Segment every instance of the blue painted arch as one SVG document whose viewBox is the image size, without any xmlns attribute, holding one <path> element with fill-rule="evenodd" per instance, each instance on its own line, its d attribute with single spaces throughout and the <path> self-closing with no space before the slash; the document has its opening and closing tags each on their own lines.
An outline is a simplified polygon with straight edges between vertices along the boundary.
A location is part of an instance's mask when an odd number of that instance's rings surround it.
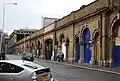
<svg viewBox="0 0 120 81">
<path fill-rule="evenodd" d="M 79 37 L 76 37 L 76 61 L 77 63 L 80 59 L 80 44 Z"/>
<path fill-rule="evenodd" d="M 85 28 L 83 32 L 83 36 L 84 46 L 83 44 L 84 50 L 84 63 L 89 63 L 91 59 L 91 46 L 89 42 L 91 39 L 91 34 L 89 29 L 87 28 Z"/>
<path fill-rule="evenodd" d="M 115 30 L 119 30 L 118 29 L 120 25 L 120 19 L 117 19 L 117 15 L 113 20 L 111 24 L 112 34 L 113 36 L 114 34 L 113 40 L 112 38 L 113 42 L 113 48 L 112 46 L 113 54 L 112 53 L 113 57 L 115 67 L 120 67 L 120 45 L 116 45 L 116 40 L 115 42 L 117 35 L 118 37 L 118 34 L 119 32 Z"/>
<path fill-rule="evenodd" d="M 115 67 L 120 67 L 120 46 L 115 46 L 114 49 L 114 53 L 115 53 L 114 57 Z"/>
</svg>

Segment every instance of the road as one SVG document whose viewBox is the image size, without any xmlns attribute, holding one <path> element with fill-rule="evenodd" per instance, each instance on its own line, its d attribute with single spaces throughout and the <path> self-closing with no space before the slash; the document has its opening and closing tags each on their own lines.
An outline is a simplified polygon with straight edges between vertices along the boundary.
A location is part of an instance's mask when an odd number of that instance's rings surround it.
<svg viewBox="0 0 120 81">
<path fill-rule="evenodd" d="M 58 64 L 50 63 L 50 62 L 38 59 L 35 59 L 35 62 L 42 65 L 50 67 L 54 77 L 59 81 L 120 81 L 120 75 L 113 74 L 107 73 L 96 71 L 84 69 L 75 67 L 62 65 Z M 21 59 L 21 56 L 8 56 L 9 59 Z"/>
</svg>

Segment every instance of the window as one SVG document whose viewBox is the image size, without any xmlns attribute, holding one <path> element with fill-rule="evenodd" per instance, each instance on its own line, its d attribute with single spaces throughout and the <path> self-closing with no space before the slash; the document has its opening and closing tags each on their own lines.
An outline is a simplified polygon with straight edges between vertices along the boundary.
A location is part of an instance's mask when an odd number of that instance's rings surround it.
<svg viewBox="0 0 120 81">
<path fill-rule="evenodd" d="M 24 70 L 24 69 L 20 67 L 9 63 L 1 62 L 0 65 L 0 73 L 18 73 Z"/>
<path fill-rule="evenodd" d="M 28 56 L 33 57 L 33 54 L 31 53 L 25 53 L 22 55 L 26 57 L 26 56 L 30 57 Z"/>
</svg>

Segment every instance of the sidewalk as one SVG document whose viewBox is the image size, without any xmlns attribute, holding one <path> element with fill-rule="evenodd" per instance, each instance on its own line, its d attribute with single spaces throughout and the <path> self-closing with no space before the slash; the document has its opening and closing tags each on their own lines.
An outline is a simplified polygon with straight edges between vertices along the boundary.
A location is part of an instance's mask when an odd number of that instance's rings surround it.
<svg viewBox="0 0 120 81">
<path fill-rule="evenodd" d="M 93 65 L 95 66 L 91 66 L 87 64 L 74 63 L 62 62 L 52 61 L 44 60 L 50 63 L 52 63 L 64 65 L 70 66 L 77 67 L 85 69 L 97 71 L 109 73 L 114 74 L 120 75 L 120 68 L 110 68 L 104 67 L 100 67 Z"/>
</svg>

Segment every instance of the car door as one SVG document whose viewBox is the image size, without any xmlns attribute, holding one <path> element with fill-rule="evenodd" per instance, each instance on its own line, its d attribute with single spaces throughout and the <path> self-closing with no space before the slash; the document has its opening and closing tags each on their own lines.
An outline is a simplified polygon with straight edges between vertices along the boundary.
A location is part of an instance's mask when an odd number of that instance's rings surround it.
<svg viewBox="0 0 120 81">
<path fill-rule="evenodd" d="M 1 63 L 1 68 L 0 77 L 0 81 L 19 81 L 19 79 L 20 79 L 18 75 L 20 75 L 20 72 L 23 71 L 23 68 L 17 66 L 9 63 L 3 63 L 5 62 Z"/>
<path fill-rule="evenodd" d="M 6 74 L 3 69 L 4 63 L 2 62 L 0 62 L 0 81 L 6 81 L 6 77 L 7 79 Z"/>
<path fill-rule="evenodd" d="M 3 81 L 13 81 L 10 79 L 13 79 L 9 76 L 12 74 L 8 71 L 10 71 L 9 64 L 5 63 L 6 62 L 1 62 L 0 65 L 0 80 Z"/>
</svg>

